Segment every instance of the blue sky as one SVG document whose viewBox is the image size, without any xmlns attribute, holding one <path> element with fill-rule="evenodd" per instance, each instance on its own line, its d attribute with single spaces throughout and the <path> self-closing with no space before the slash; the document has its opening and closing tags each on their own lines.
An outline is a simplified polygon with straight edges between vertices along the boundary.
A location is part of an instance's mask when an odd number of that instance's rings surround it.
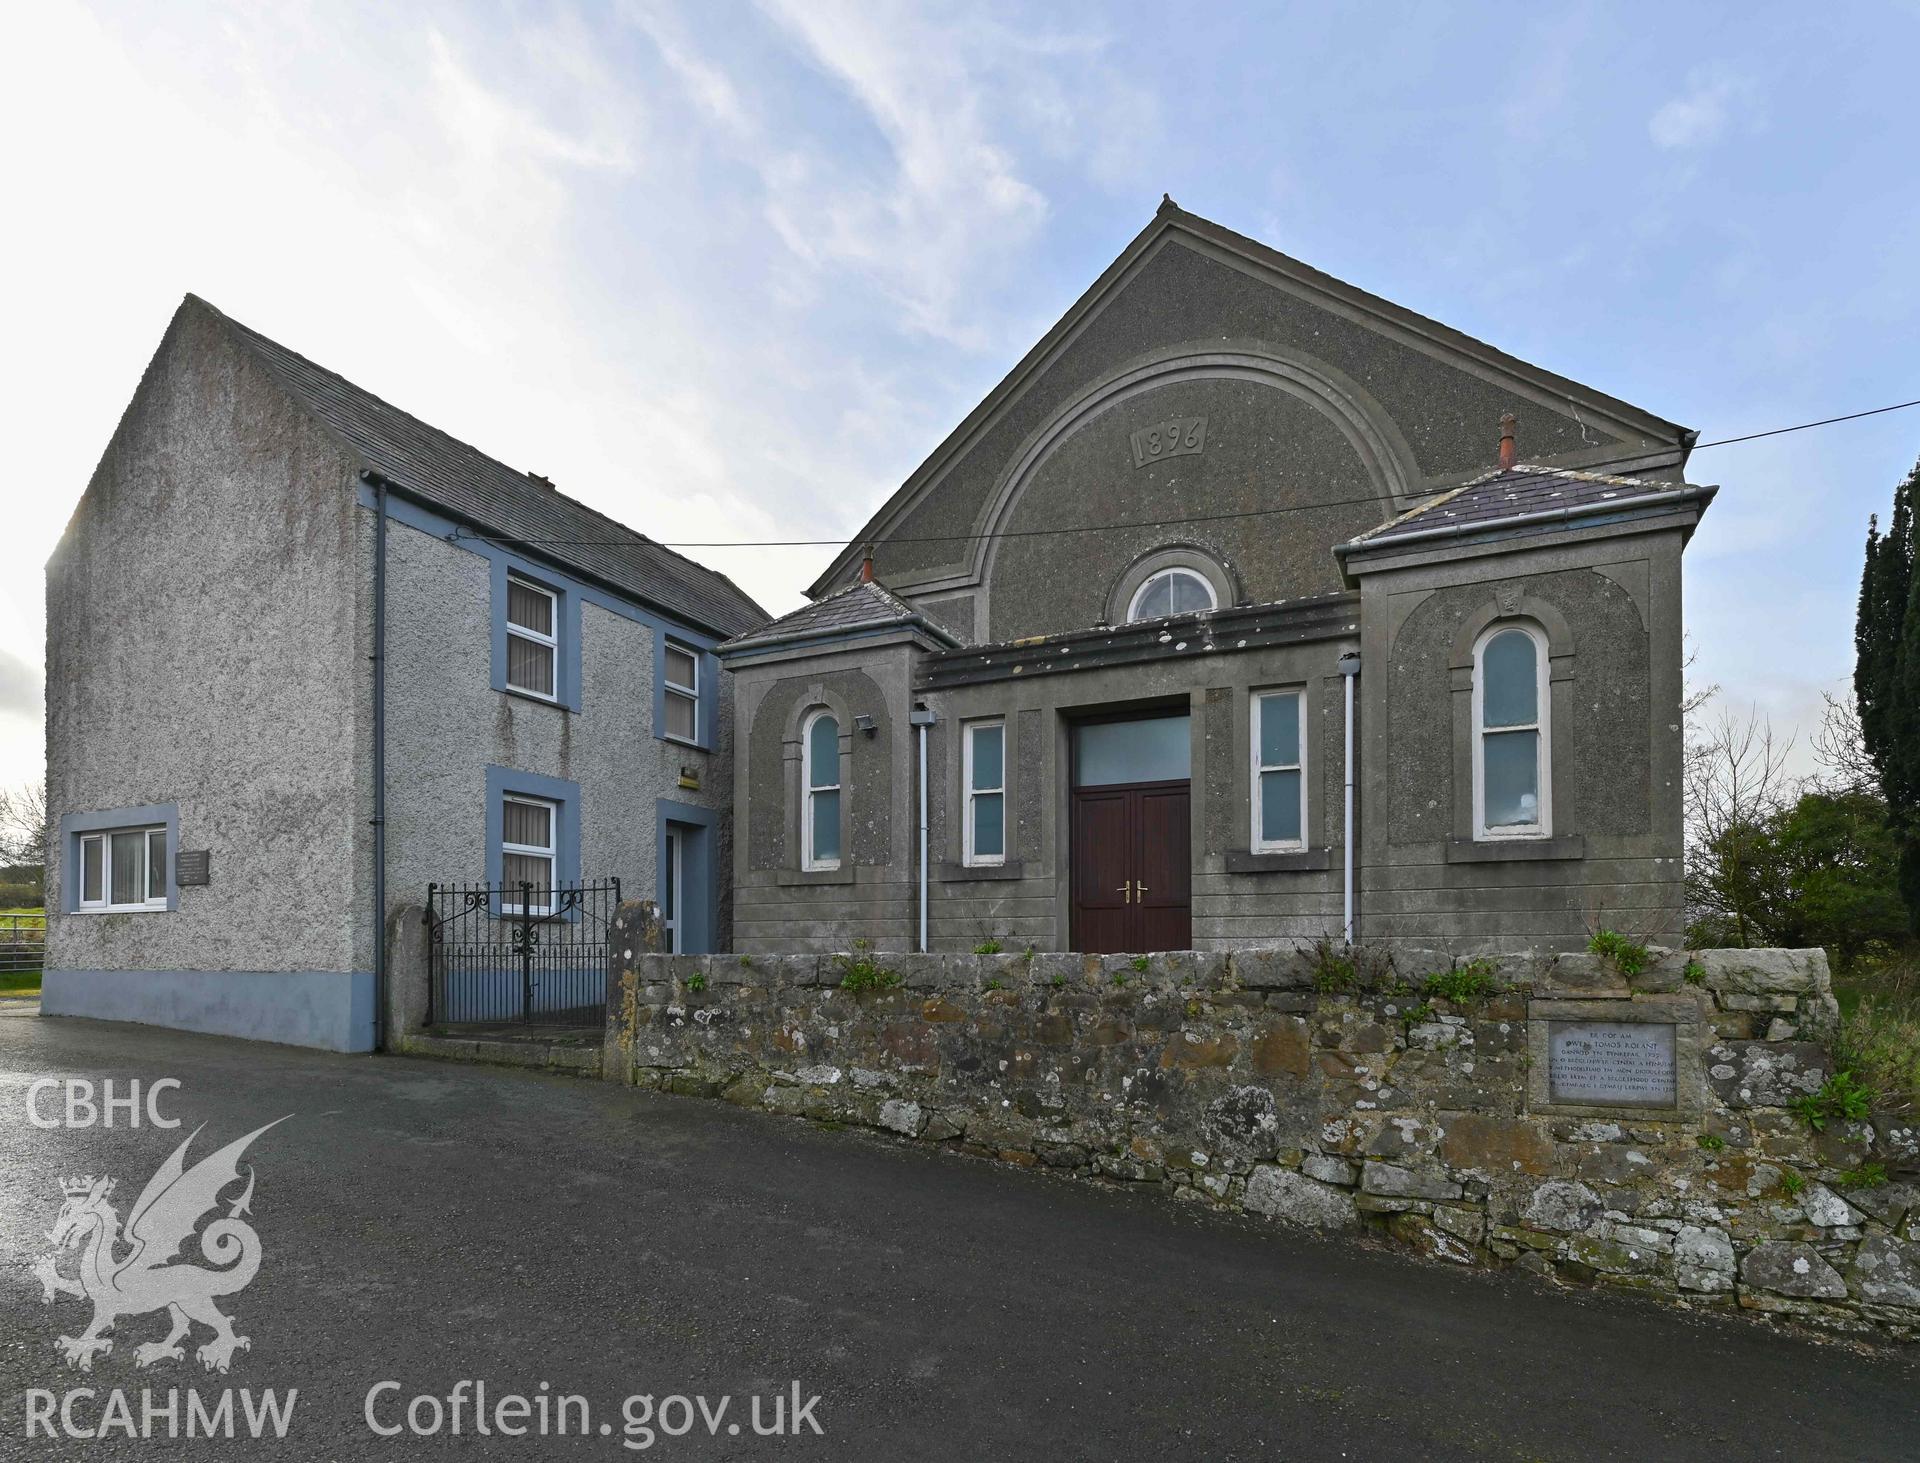
<svg viewBox="0 0 1920 1463">
<path fill-rule="evenodd" d="M 38 774 L 42 566 L 181 294 L 188 290 L 439 425 L 664 539 L 811 538 L 850 534 L 1145 223 L 1164 189 L 1187 207 L 1526 358 L 1718 438 L 1920 396 L 1920 208 L 1911 99 L 1920 5 L 1195 5 L 730 3 L 89 6 L 46 0 L 3 21 L 10 226 L 5 375 L 14 476 L 13 531 L 0 546 L 0 782 Z M 1852 607 L 1865 524 L 1920 453 L 1919 410 L 1697 455 L 1690 476 L 1725 486 L 1689 553 L 1688 614 L 1700 679 L 1796 728 L 1850 672 Z M 700 550 L 774 610 L 792 607 L 827 550 Z"/>
</svg>

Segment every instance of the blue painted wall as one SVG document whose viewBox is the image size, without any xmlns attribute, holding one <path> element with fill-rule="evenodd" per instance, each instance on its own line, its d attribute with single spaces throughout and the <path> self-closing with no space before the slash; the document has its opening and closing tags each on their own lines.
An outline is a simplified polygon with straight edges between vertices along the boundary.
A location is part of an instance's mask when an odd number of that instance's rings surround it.
<svg viewBox="0 0 1920 1463">
<path fill-rule="evenodd" d="M 46 973 L 41 1002 L 42 1014 L 122 1021 L 345 1052 L 371 1052 L 374 1044 L 374 980 L 371 972 L 108 971 L 52 970 Z"/>
</svg>

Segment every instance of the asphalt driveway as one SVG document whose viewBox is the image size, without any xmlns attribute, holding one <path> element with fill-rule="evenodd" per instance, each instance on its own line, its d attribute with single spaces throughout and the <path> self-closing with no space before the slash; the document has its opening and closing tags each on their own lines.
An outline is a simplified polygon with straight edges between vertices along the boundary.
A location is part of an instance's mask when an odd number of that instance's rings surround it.
<svg viewBox="0 0 1920 1463">
<path fill-rule="evenodd" d="M 858 1133 L 585 1081 L 389 1057 L 350 1058 L 135 1027 L 10 1015 L 0 1026 L 0 1456 L 388 1458 L 420 1451 L 412 1434 L 377 1435 L 366 1418 L 369 1390 L 379 1427 L 404 1427 L 411 1398 L 424 1428 L 440 1407 L 443 1429 L 427 1447 L 497 1457 L 1444 1459 L 1920 1459 L 1920 1354 L 1861 1351 L 1609 1295 L 1565 1295 L 1516 1276 L 1466 1274 L 1191 1211 L 1151 1194 L 1101 1189 Z M 113 1175 L 119 1215 L 196 1124 L 193 1159 L 288 1113 L 241 1160 L 256 1178 L 249 1218 L 264 1251 L 256 1279 L 218 1304 L 250 1340 L 224 1377 L 186 1356 L 137 1368 L 133 1349 L 167 1331 L 165 1313 L 126 1316 L 88 1374 L 62 1360 L 55 1339 L 85 1327 L 89 1306 L 65 1293 L 50 1307 L 31 1269 L 61 1208 L 63 1177 Z M 180 1082 L 157 1105 L 181 1126 L 45 1127 L 28 1121 L 29 1084 L 39 1077 Z M 299 1389 L 285 1440 L 165 1441 L 167 1393 L 192 1388 L 209 1409 L 224 1390 Z M 484 1383 L 489 1399 L 577 1394 L 592 1408 L 586 1436 L 511 1437 L 443 1431 L 461 1381 Z M 98 1429 L 117 1390 L 138 1425 L 145 1388 L 160 1437 L 25 1437 L 29 1410 L 67 1403 L 75 1427 Z M 754 1437 L 751 1398 L 769 1426 L 778 1393 L 791 1426 L 795 1383 L 820 1435 Z M 713 1434 L 690 1402 L 683 1436 L 671 1396 L 732 1397 Z M 62 1088 L 39 1092 L 38 1114 L 65 1120 Z"/>
</svg>

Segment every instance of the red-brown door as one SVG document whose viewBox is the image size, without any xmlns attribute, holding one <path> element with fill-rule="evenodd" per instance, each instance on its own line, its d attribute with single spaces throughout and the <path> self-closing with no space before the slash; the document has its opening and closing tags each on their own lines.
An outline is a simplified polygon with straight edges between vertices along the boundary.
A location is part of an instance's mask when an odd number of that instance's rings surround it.
<svg viewBox="0 0 1920 1463">
<path fill-rule="evenodd" d="M 1132 926 L 1131 892 L 1133 835 L 1133 805 L 1127 788 L 1100 788 L 1074 791 L 1071 835 L 1073 944 L 1076 951 L 1115 952 L 1131 950 Z"/>
<path fill-rule="evenodd" d="M 1189 786 L 1184 783 L 1175 786 L 1139 789 L 1133 901 L 1139 952 L 1191 949 L 1191 888 Z"/>
<path fill-rule="evenodd" d="M 1179 782 L 1076 788 L 1072 794 L 1072 944 L 1076 950 L 1094 953 L 1138 953 L 1191 948 L 1191 904 L 1189 783 Z"/>
</svg>

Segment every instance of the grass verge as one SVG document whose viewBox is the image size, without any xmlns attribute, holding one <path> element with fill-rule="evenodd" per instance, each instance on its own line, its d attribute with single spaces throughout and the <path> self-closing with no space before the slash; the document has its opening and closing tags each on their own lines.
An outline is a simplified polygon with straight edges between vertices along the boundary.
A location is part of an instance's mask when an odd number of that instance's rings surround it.
<svg viewBox="0 0 1920 1463">
<path fill-rule="evenodd" d="M 1920 959 L 1906 951 L 1858 961 L 1835 981 L 1835 992 L 1843 1017 L 1834 1045 L 1836 1066 L 1848 1071 L 1872 1093 L 1875 1108 L 1894 1113 L 1920 1112 Z"/>
</svg>

